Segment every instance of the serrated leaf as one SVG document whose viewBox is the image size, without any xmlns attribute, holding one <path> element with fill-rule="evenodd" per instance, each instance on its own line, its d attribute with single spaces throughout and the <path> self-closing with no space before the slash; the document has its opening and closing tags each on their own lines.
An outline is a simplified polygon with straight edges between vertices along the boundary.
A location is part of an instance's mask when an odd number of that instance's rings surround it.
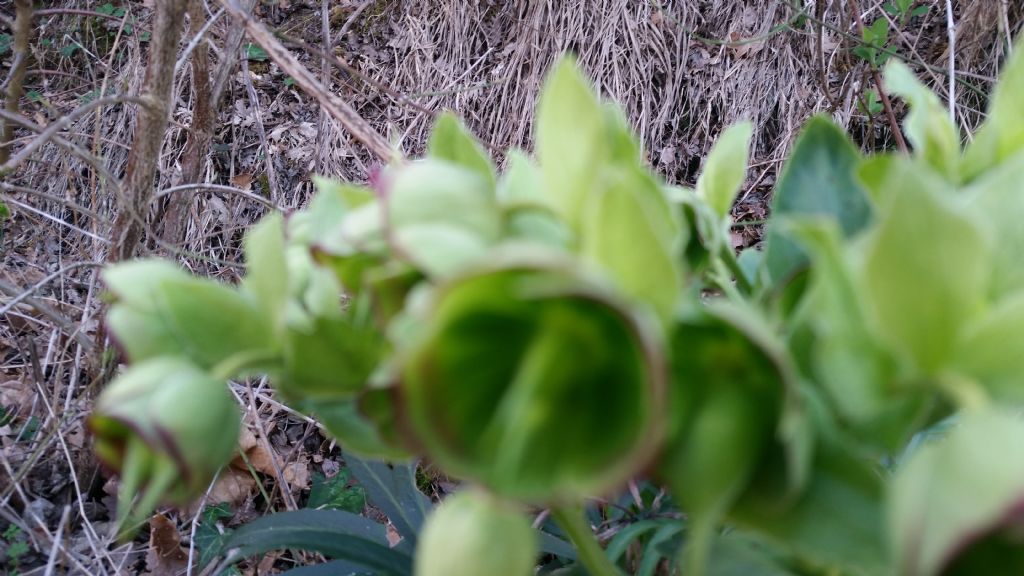
<svg viewBox="0 0 1024 576">
<path fill-rule="evenodd" d="M 435 124 L 428 143 L 428 155 L 448 161 L 473 171 L 483 178 L 493 190 L 496 184 L 496 177 L 493 163 L 481 144 L 468 130 L 460 119 L 450 112 L 445 112 L 438 119 Z"/>
<path fill-rule="evenodd" d="M 750 142 L 754 126 L 748 121 L 732 125 L 723 131 L 709 154 L 697 183 L 697 193 L 723 219 L 728 216 L 733 202 L 745 178 L 748 163 Z"/>
<path fill-rule="evenodd" d="M 412 557 L 388 546 L 385 526 L 358 515 L 336 510 L 310 510 L 306 509 L 279 513 L 259 518 L 236 529 L 226 540 L 224 548 L 231 551 L 228 556 L 229 562 L 275 550 L 287 548 L 318 552 L 328 557 L 348 561 L 352 566 L 365 569 L 371 573 L 389 576 L 412 576 Z"/>
<path fill-rule="evenodd" d="M 536 136 L 537 152 L 547 193 L 571 230 L 578 230 L 582 226 L 583 212 L 589 194 L 597 181 L 599 170 L 609 155 L 605 133 L 604 112 L 590 84 L 583 76 L 572 58 L 563 58 L 548 76 L 541 93 L 537 111 Z"/>
<path fill-rule="evenodd" d="M 986 295 L 991 258 L 990 244 L 980 224 L 963 207 L 953 204 L 952 193 L 944 190 L 950 185 L 905 161 L 901 170 L 894 170 L 889 185 L 896 192 L 890 199 L 868 241 L 862 270 L 862 288 L 865 294 L 866 311 L 872 323 L 873 332 L 896 349 L 906 354 L 923 374 L 933 374 L 949 363 L 961 329 L 980 309 Z"/>
<path fill-rule="evenodd" d="M 860 154 L 843 131 L 829 119 L 819 116 L 811 119 L 804 128 L 785 167 L 774 192 L 772 214 L 776 221 L 790 215 L 820 216 L 836 220 L 845 237 L 849 238 L 861 230 L 871 219 L 871 208 L 864 191 L 856 179 L 856 171 L 861 159 Z M 807 263 L 807 255 L 776 224 L 768 226 L 765 265 L 770 280 L 777 284 L 785 282 Z"/>
<path fill-rule="evenodd" d="M 937 172 L 944 175 L 951 182 L 957 182 L 959 177 L 960 145 L 958 132 L 946 110 L 936 95 L 919 81 L 907 65 L 898 60 L 892 60 L 885 69 L 885 82 L 889 90 L 910 102 L 911 108 L 904 122 L 905 130 L 916 154 Z"/>
</svg>

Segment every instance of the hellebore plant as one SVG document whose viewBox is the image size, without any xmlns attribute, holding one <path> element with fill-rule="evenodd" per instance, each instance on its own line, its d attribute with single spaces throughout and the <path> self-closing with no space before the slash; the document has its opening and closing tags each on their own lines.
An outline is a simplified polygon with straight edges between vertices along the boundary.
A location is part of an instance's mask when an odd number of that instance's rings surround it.
<svg viewBox="0 0 1024 576">
<path fill-rule="evenodd" d="M 650 478 L 669 488 L 684 514 L 678 561 L 693 576 L 739 565 L 766 574 L 938 575 L 1024 572 L 1024 421 L 1017 408 L 1024 400 L 1024 111 L 1024 50 L 1016 50 L 992 96 L 988 119 L 967 148 L 939 100 L 896 60 L 885 69 L 888 89 L 910 103 L 905 129 L 915 153 L 863 155 L 829 118 L 810 119 L 778 179 L 765 249 L 733 253 L 728 212 L 745 177 L 752 126 L 743 122 L 726 130 L 707 159 L 695 189 L 668 186 L 651 171 L 619 108 L 600 101 L 570 59 L 559 62 L 548 78 L 537 109 L 536 157 L 511 150 L 503 174 L 457 118 L 443 114 L 431 135 L 426 159 L 392 164 L 368 187 L 318 179 L 319 193 L 301 213 L 268 216 L 245 236 L 246 276 L 236 287 L 190 276 L 168 262 L 142 261 L 114 265 L 103 274 L 114 301 L 106 321 L 131 364 L 102 394 L 91 421 L 99 456 L 122 476 L 121 518 L 138 522 L 161 500 L 179 504 L 198 494 L 230 456 L 239 425 L 224 380 L 266 373 L 286 401 L 318 418 L 348 453 L 393 461 L 424 457 L 467 485 L 429 516 L 412 560 L 372 566 L 402 574 L 532 574 L 540 560 L 537 536 L 525 515 L 529 507 L 547 509 L 576 547 L 581 566 L 593 575 L 621 574 L 621 550 L 606 556 L 580 513 L 584 499 L 611 494 L 631 479 Z"/>
</svg>

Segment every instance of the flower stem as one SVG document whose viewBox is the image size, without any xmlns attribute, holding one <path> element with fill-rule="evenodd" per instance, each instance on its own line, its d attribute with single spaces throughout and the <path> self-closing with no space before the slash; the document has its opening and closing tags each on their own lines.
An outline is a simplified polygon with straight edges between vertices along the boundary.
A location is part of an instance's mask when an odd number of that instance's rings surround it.
<svg viewBox="0 0 1024 576">
<path fill-rule="evenodd" d="M 551 509 L 551 516 L 565 532 L 578 551 L 580 561 L 592 576 L 621 576 L 621 572 L 617 568 L 607 557 L 584 518 L 581 507 L 577 504 L 567 506 L 556 506 Z"/>
</svg>

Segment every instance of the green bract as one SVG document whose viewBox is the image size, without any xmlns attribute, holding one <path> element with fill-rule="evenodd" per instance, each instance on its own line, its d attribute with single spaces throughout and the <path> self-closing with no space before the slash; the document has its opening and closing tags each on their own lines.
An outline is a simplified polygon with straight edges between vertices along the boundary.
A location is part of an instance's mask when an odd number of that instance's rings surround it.
<svg viewBox="0 0 1024 576">
<path fill-rule="evenodd" d="M 664 383 L 660 345 L 648 319 L 635 315 L 615 295 L 574 271 L 571 261 L 511 257 L 498 265 L 474 271 L 437 288 L 422 330 L 402 359 L 401 399 L 413 442 L 420 444 L 431 458 L 458 475 L 472 478 L 502 494 L 530 501 L 547 502 L 605 492 L 625 481 L 647 462 L 657 446 L 660 423 L 658 411 Z"/>
<path fill-rule="evenodd" d="M 223 384 L 184 359 L 166 357 L 148 360 L 134 365 L 114 380 L 99 399 L 88 424 L 96 437 L 96 452 L 107 466 L 118 472 L 122 479 L 119 514 L 125 519 L 132 498 L 136 492 L 142 493 L 137 508 L 144 515 L 162 501 L 185 504 L 204 491 L 214 475 L 232 456 L 238 439 L 240 424 L 240 414 L 233 399 Z"/>
</svg>

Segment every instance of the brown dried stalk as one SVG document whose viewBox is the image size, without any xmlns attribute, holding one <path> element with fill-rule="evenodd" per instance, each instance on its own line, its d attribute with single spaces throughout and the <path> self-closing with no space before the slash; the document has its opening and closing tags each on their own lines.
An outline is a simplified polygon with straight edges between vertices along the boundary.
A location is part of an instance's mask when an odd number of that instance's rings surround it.
<svg viewBox="0 0 1024 576">
<path fill-rule="evenodd" d="M 31 26 L 33 6 L 31 0 L 15 0 L 16 10 L 16 19 L 14 25 L 14 41 L 13 46 L 14 60 L 7 85 L 4 109 L 11 114 L 19 114 L 19 103 L 23 93 L 23 86 L 29 55 L 29 40 L 31 33 Z M 6 163 L 10 155 L 9 147 L 13 136 L 13 127 L 10 122 L 0 120 L 0 165 Z"/>
<path fill-rule="evenodd" d="M 167 0 L 156 3 L 149 60 L 140 96 L 148 102 L 139 108 L 132 148 L 128 158 L 125 176 L 119 201 L 120 209 L 113 226 L 112 243 L 108 256 L 109 261 L 117 261 L 131 258 L 143 235 L 146 215 L 154 189 L 154 182 L 169 115 L 175 62 L 187 0 Z"/>
</svg>

